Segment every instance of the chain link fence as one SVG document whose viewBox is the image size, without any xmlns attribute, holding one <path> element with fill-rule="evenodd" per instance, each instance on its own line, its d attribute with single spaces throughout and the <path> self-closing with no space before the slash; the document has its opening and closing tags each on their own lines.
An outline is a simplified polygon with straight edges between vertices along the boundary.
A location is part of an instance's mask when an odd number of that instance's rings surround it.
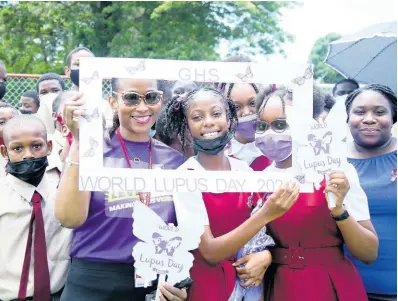
<svg viewBox="0 0 398 301">
<path fill-rule="evenodd" d="M 7 83 L 7 88 L 5 96 L 2 101 L 6 102 L 13 106 L 18 107 L 21 96 L 24 93 L 31 90 L 36 91 L 36 83 L 40 76 L 41 75 L 23 74 L 8 74 Z M 103 89 L 103 98 L 106 100 L 111 93 L 111 84 L 110 80 L 103 80 L 102 91 Z M 64 76 L 60 76 L 64 79 L 67 91 L 71 88 L 72 84 L 70 80 Z"/>
<path fill-rule="evenodd" d="M 5 96 L 2 100 L 16 107 L 18 107 L 19 102 L 22 94 L 30 90 L 36 91 L 36 83 L 40 75 L 26 74 L 8 74 L 7 85 L 7 91 Z M 110 80 L 103 80 L 102 90 L 103 94 L 103 99 L 107 99 L 111 94 L 111 84 Z M 320 84 L 321 89 L 326 92 L 331 94 L 332 84 Z M 60 76 L 64 79 L 66 86 L 66 90 L 70 89 L 72 84 L 70 80 L 64 76 Z"/>
</svg>

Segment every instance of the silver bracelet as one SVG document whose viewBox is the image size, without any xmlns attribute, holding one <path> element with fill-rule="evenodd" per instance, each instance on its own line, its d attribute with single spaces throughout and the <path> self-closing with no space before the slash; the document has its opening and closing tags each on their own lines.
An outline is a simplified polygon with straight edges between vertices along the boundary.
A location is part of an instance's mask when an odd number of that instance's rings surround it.
<svg viewBox="0 0 398 301">
<path fill-rule="evenodd" d="M 66 163 L 68 167 L 75 166 L 79 166 L 79 162 L 75 162 L 70 160 L 70 158 L 68 158 L 65 160 L 65 164 Z"/>
</svg>

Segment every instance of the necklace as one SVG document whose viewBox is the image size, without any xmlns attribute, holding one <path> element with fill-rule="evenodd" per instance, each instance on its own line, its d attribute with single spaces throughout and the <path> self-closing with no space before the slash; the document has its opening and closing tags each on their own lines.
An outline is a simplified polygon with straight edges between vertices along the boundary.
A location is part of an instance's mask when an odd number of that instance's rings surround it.
<svg viewBox="0 0 398 301">
<path fill-rule="evenodd" d="M 132 170 L 132 167 L 128 154 L 126 146 L 122 138 L 120 133 L 120 129 L 118 127 L 117 131 L 117 135 L 125 157 L 127 163 L 130 169 L 131 168 Z M 150 192 L 146 193 L 146 200 L 144 200 L 144 197 L 142 192 L 140 192 L 138 193 L 140 201 L 147 206 L 149 206 L 150 202 L 151 194 Z M 149 144 L 149 156 L 148 169 L 152 169 L 152 139 L 150 139 Z"/>
<path fill-rule="evenodd" d="M 149 148 L 149 147 L 151 143 L 151 142 L 152 141 L 148 142 L 148 145 L 141 154 L 137 156 L 128 148 L 127 148 L 127 144 L 126 146 L 127 150 L 130 152 L 133 157 L 133 159 L 134 163 L 139 164 L 137 163 L 141 162 L 142 154 L 143 156 L 145 152 L 146 153 Z"/>
</svg>

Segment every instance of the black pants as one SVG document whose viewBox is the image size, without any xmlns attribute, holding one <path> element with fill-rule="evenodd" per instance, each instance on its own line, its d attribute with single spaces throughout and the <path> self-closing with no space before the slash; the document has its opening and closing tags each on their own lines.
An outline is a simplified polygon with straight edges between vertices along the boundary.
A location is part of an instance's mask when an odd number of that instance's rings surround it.
<svg viewBox="0 0 398 301">
<path fill-rule="evenodd" d="M 397 301 L 397 295 L 390 295 L 372 294 L 368 293 L 368 297 L 369 301 Z"/>
<path fill-rule="evenodd" d="M 132 264 L 113 263 L 93 262 L 76 259 L 72 259 L 72 261 L 64 290 L 60 301 L 145 301 L 145 296 L 156 289 L 157 284 L 151 287 L 145 288 L 135 288 L 134 268 Z"/>
</svg>

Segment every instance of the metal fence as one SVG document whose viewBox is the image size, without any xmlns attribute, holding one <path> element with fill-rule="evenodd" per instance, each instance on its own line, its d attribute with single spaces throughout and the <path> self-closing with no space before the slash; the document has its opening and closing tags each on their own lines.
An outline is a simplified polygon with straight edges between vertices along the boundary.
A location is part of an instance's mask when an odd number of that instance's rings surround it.
<svg viewBox="0 0 398 301">
<path fill-rule="evenodd" d="M 7 91 L 5 96 L 2 100 L 12 105 L 17 107 L 20 100 L 21 95 L 25 92 L 32 90 L 36 90 L 36 83 L 40 75 L 30 74 L 8 74 Z M 107 99 L 111 93 L 111 85 L 110 80 L 103 80 L 102 90 L 103 94 L 103 99 Z M 325 91 L 330 93 L 333 86 L 332 84 L 320 84 L 321 89 Z M 71 85 L 71 81 L 64 76 L 60 76 L 64 79 L 67 89 L 70 89 Z"/>
<path fill-rule="evenodd" d="M 40 76 L 41 75 L 29 74 L 8 74 L 6 95 L 2 100 L 16 107 L 18 107 L 19 102 L 22 94 L 28 91 L 32 90 L 36 91 L 36 83 Z M 103 98 L 106 100 L 111 93 L 111 84 L 110 80 L 103 80 L 102 91 L 103 89 Z M 60 76 L 64 79 L 67 90 L 70 89 L 72 84 L 70 80 L 64 76 Z"/>
</svg>

